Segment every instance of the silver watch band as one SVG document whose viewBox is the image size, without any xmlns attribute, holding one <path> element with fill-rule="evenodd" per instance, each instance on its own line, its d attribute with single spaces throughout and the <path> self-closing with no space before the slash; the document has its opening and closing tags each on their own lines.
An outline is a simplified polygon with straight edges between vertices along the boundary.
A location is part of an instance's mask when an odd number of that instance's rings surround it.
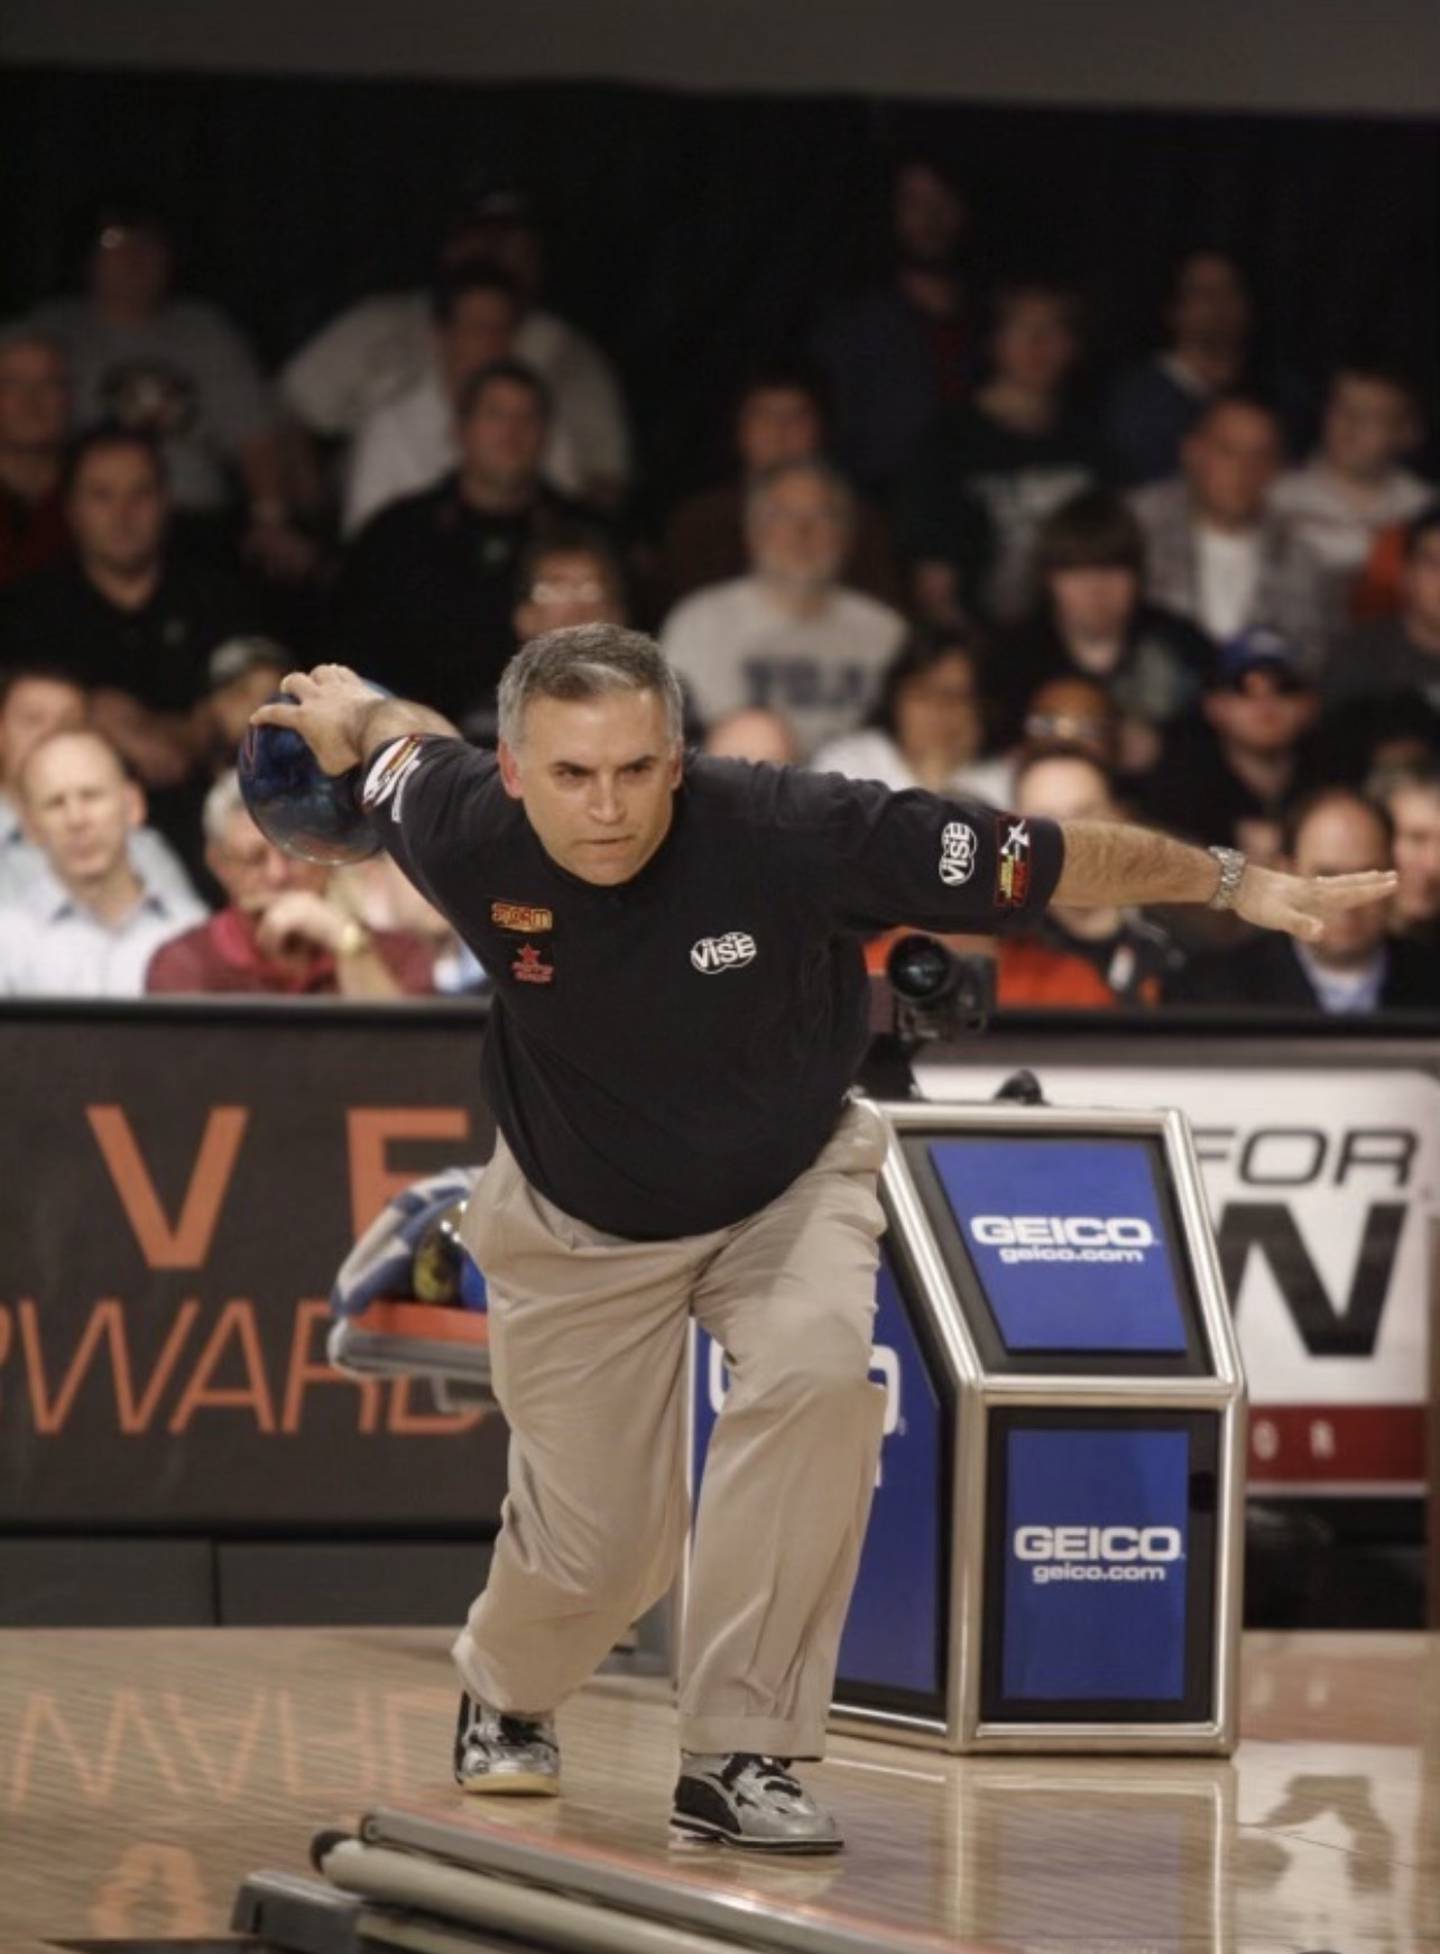
<svg viewBox="0 0 1440 1954">
<path fill-rule="evenodd" d="M 1247 857 L 1240 851 L 1220 846 L 1210 846 L 1206 851 L 1219 863 L 1220 873 L 1219 883 L 1207 906 L 1217 910 L 1233 909 L 1247 864 Z"/>
</svg>

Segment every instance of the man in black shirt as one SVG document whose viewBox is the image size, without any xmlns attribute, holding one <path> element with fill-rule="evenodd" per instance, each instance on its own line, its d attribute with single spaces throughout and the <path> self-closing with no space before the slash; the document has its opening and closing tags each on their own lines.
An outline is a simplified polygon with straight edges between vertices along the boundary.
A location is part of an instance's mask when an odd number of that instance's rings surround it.
<svg viewBox="0 0 1440 1954">
<path fill-rule="evenodd" d="M 0 629 L 0 663 L 65 662 L 92 688 L 91 725 L 108 739 L 147 789 L 151 820 L 196 867 L 202 850 L 197 815 L 207 782 L 200 764 L 204 737 L 195 709 L 207 692 L 207 659 L 222 640 L 260 627 L 259 604 L 248 587 L 221 564 L 184 546 L 173 533 L 165 466 L 158 446 L 145 433 L 105 425 L 83 436 L 70 454 L 64 482 L 65 514 L 74 541 L 74 558 L 39 575 L 14 593 Z"/>
<path fill-rule="evenodd" d="M 528 549 L 551 531 L 583 524 L 604 527 L 593 511 L 548 486 L 540 476 L 551 411 L 547 390 L 529 368 L 508 359 L 484 367 L 463 385 L 457 412 L 461 467 L 431 489 L 400 499 L 377 513 L 350 546 L 340 579 L 338 637 L 356 666 L 381 683 L 421 700 L 457 722 L 488 701 L 515 643 L 512 623 L 519 566 Z"/>
<path fill-rule="evenodd" d="M 297 727 L 329 773 L 364 764 L 362 802 L 392 855 L 493 972 L 497 991 L 482 1070 L 502 1138 L 463 1221 L 464 1241 L 487 1276 L 496 1388 L 512 1432 L 509 1493 L 487 1585 L 454 1649 L 465 1686 L 454 1766 L 465 1791 L 557 1790 L 554 1706 L 587 1679 L 621 1630 L 673 1583 L 689 1520 L 683 1468 L 686 1333 L 692 1313 L 728 1353 L 732 1382 L 707 1453 L 680 1662 L 681 1769 L 672 1821 L 678 1835 L 773 1851 L 834 1851 L 836 1824 L 789 1773 L 791 1759 L 821 1756 L 841 1631 L 865 1528 L 881 1441 L 884 1393 L 868 1381 L 885 1125 L 847 1092 L 868 1037 L 862 937 L 896 923 L 985 932 L 1064 903 L 1225 900 L 1253 921 L 1310 932 L 1333 910 L 1389 896 L 1393 875 L 1310 885 L 1115 824 L 1029 822 L 972 804 L 780 767 L 684 757 L 679 686 L 651 639 L 612 625 L 557 630 L 528 644 L 501 680 L 499 755 L 474 752 L 425 708 L 378 698 L 343 667 L 286 677 L 298 705 L 262 707 L 255 721 Z"/>
<path fill-rule="evenodd" d="M 1298 650 L 1278 634 L 1257 626 L 1222 648 L 1202 700 L 1203 716 L 1177 723 L 1167 737 L 1160 764 L 1137 784 L 1147 817 L 1198 842 L 1236 847 L 1269 863 L 1280 858 L 1283 817 L 1324 775 L 1313 737 L 1319 710 L 1318 694 L 1301 669 Z"/>
</svg>

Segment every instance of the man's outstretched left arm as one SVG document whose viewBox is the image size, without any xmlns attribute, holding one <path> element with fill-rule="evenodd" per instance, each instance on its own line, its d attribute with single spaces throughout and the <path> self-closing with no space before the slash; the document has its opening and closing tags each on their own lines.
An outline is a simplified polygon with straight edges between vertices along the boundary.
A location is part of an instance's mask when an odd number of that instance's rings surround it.
<svg viewBox="0 0 1440 1954">
<path fill-rule="evenodd" d="M 1219 891 L 1222 869 L 1214 854 L 1158 833 L 1119 823 L 1075 821 L 1063 823 L 1064 865 L 1051 902 L 1060 907 L 1161 904 L 1209 904 Z M 1320 936 L 1327 920 L 1351 908 L 1391 897 L 1397 882 L 1391 871 L 1371 871 L 1337 876 L 1303 877 L 1246 863 L 1231 906 L 1246 921 L 1312 941 Z"/>
</svg>

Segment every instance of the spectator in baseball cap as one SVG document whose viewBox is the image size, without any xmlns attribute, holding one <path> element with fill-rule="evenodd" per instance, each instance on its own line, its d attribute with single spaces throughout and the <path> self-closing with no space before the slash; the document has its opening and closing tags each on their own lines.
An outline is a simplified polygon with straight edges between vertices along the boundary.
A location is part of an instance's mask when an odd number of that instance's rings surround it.
<svg viewBox="0 0 1440 1954">
<path fill-rule="evenodd" d="M 1201 718 L 1178 725 L 1167 742 L 1164 759 L 1144 786 L 1145 813 L 1156 822 L 1198 842 L 1239 848 L 1254 860 L 1270 865 L 1280 858 L 1284 815 L 1296 801 L 1321 783 L 1314 734 L 1319 712 L 1319 695 L 1304 670 L 1299 647 L 1279 633 L 1257 625 L 1221 646 L 1213 676 L 1203 696 Z"/>
</svg>

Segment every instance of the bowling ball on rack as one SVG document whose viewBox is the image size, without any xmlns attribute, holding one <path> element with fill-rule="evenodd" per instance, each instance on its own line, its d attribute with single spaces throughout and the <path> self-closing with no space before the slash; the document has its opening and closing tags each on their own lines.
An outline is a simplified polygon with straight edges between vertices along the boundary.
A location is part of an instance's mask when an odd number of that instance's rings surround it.
<svg viewBox="0 0 1440 1954">
<path fill-rule="evenodd" d="M 244 804 L 259 828 L 278 849 L 301 859 L 330 866 L 350 865 L 378 853 L 380 844 L 359 808 L 360 767 L 336 776 L 325 773 L 303 737 L 288 727 L 250 725 L 237 755 L 237 771 Z M 278 692 L 267 703 L 297 703 L 292 694 Z"/>
</svg>

